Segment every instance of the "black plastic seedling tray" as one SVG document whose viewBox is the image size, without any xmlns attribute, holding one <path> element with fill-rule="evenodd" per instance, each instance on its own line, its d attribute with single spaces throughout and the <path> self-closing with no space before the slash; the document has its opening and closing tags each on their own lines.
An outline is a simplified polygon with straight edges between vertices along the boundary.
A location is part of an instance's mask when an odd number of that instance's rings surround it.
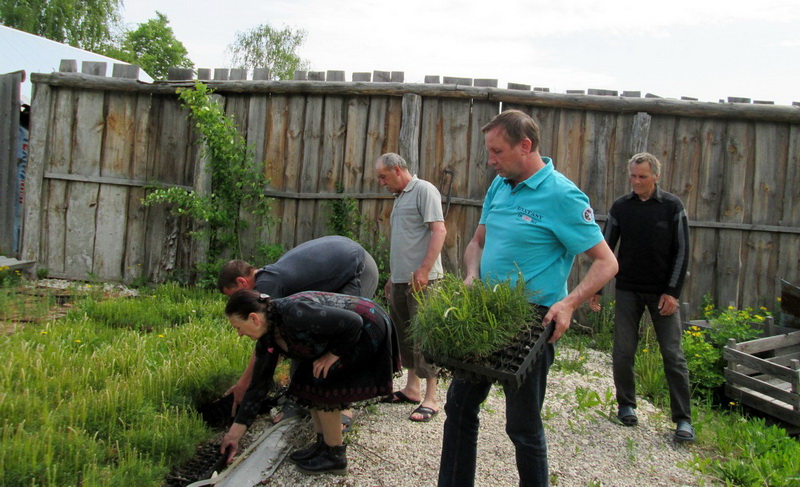
<svg viewBox="0 0 800 487">
<path fill-rule="evenodd" d="M 469 377 L 479 380 L 487 380 L 517 387 L 521 386 L 527 375 L 535 366 L 554 330 L 554 322 L 544 328 L 537 322 L 522 332 L 506 346 L 483 359 L 474 361 L 457 360 L 447 357 L 437 357 L 425 354 L 427 360 L 438 366 L 451 371 L 456 375 Z"/>
</svg>

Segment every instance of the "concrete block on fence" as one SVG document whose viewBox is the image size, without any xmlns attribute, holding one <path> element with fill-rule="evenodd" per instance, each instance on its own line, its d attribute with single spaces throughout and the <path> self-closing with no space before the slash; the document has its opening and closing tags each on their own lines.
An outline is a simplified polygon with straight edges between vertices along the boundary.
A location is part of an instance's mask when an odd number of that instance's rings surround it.
<svg viewBox="0 0 800 487">
<path fill-rule="evenodd" d="M 246 80 L 247 78 L 248 71 L 247 69 L 239 68 L 234 68 L 230 70 L 230 75 L 229 79 L 232 80 Z"/>
<path fill-rule="evenodd" d="M 534 86 L 533 91 L 538 92 L 550 92 L 550 91 L 549 87 L 535 87 Z"/>
<path fill-rule="evenodd" d="M 308 74 L 308 80 L 311 81 L 324 81 L 326 80 L 324 71 L 309 71 Z"/>
<path fill-rule="evenodd" d="M 662 97 L 651 93 L 647 93 L 645 96 L 645 98 L 662 98 Z"/>
<path fill-rule="evenodd" d="M 602 89 L 590 89 L 592 88 L 588 89 L 588 95 L 609 96 L 618 96 L 618 91 L 614 90 Z"/>
<path fill-rule="evenodd" d="M 681 98 L 679 99 L 686 101 L 698 101 L 698 98 L 691 97 L 685 96 L 681 96 Z"/>
<path fill-rule="evenodd" d="M 194 76 L 194 70 L 191 68 L 187 68 L 169 67 L 168 70 L 167 80 L 192 80 Z"/>
<path fill-rule="evenodd" d="M 70 72 L 74 73 L 77 72 L 77 60 L 73 59 L 62 59 L 60 62 L 59 72 Z"/>
<path fill-rule="evenodd" d="M 774 101 L 758 100 L 753 100 L 753 104 L 759 104 L 774 105 L 775 103 Z"/>
<path fill-rule="evenodd" d="M 229 78 L 229 70 L 226 68 L 215 68 L 214 71 L 214 80 L 221 81 L 227 81 Z"/>
<path fill-rule="evenodd" d="M 197 72 L 197 79 L 200 80 L 205 80 L 203 81 L 211 80 L 211 69 L 209 68 L 199 68 Z"/>
<path fill-rule="evenodd" d="M 461 85 L 472 86 L 472 78 L 456 77 L 449 77 L 445 76 L 443 79 L 443 84 L 450 84 Z"/>
<path fill-rule="evenodd" d="M 748 98 L 742 97 L 727 97 L 728 104 L 729 103 L 741 103 L 748 104 L 752 101 Z"/>
<path fill-rule="evenodd" d="M 114 63 L 112 69 L 112 77 L 117 78 L 138 79 L 140 68 L 139 66 L 128 64 Z"/>
<path fill-rule="evenodd" d="M 404 72 L 402 71 L 392 71 L 390 76 L 391 82 L 402 83 L 404 82 Z"/>
<path fill-rule="evenodd" d="M 81 68 L 81 73 L 90 75 L 99 76 L 105 77 L 107 69 L 107 62 L 98 61 L 83 61 Z"/>
<path fill-rule="evenodd" d="M 372 73 L 368 72 L 356 72 L 352 73 L 352 81 L 355 82 L 370 82 L 371 80 Z"/>
<path fill-rule="evenodd" d="M 640 98 L 641 96 L 641 92 L 639 91 L 623 91 L 621 96 L 626 97 L 636 98 Z"/>
<path fill-rule="evenodd" d="M 440 76 L 438 75 L 426 75 L 424 79 L 424 83 L 429 84 L 439 84 L 440 82 Z"/>
<path fill-rule="evenodd" d="M 327 81 L 345 81 L 345 71 L 341 70 L 328 70 L 326 75 Z"/>
<path fill-rule="evenodd" d="M 253 73 L 253 80 L 270 80 L 270 73 L 269 68 L 263 67 L 258 68 L 254 68 Z"/>
<path fill-rule="evenodd" d="M 293 80 L 301 81 L 305 81 L 308 80 L 308 75 L 307 71 L 301 70 L 296 70 L 294 71 Z"/>
<path fill-rule="evenodd" d="M 477 87 L 491 87 L 496 88 L 498 85 L 498 80 L 496 79 L 475 79 L 474 82 L 474 86 Z"/>
<path fill-rule="evenodd" d="M 524 84 L 514 83 L 509 82 L 506 87 L 511 90 L 517 90 L 530 91 L 531 89 L 531 85 Z"/>
<path fill-rule="evenodd" d="M 585 91 L 583 90 L 569 90 L 570 89 L 566 90 L 567 95 L 568 94 L 585 94 Z"/>
<path fill-rule="evenodd" d="M 373 82 L 387 82 L 391 81 L 391 73 L 388 71 L 381 71 L 375 70 L 373 73 Z"/>
</svg>

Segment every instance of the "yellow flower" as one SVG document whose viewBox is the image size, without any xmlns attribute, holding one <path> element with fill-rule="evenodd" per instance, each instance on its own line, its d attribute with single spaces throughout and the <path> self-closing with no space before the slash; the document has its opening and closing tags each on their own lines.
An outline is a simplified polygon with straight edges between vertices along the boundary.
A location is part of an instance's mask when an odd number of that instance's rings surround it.
<svg viewBox="0 0 800 487">
<path fill-rule="evenodd" d="M 45 335 L 48 333 L 48 332 L 44 330 L 43 330 L 38 333 Z"/>
<path fill-rule="evenodd" d="M 729 404 L 731 406 L 735 406 L 738 404 L 734 401 L 730 401 Z"/>
<path fill-rule="evenodd" d="M 730 310 L 734 310 L 737 309 L 733 306 L 728 306 L 728 309 Z"/>
<path fill-rule="evenodd" d="M 163 338 L 166 336 L 163 334 L 158 334 L 158 338 Z"/>
<path fill-rule="evenodd" d="M 699 326 L 694 325 L 689 328 L 694 331 L 698 331 L 700 330 Z"/>
<path fill-rule="evenodd" d="M 768 310 L 766 307 L 762 306 L 761 305 L 760 310 L 761 310 L 765 312 L 769 311 Z"/>
<path fill-rule="evenodd" d="M 643 353 L 647 353 L 648 351 L 648 349 L 646 348 L 642 350 Z"/>
<path fill-rule="evenodd" d="M 75 342 L 76 343 L 81 343 L 81 340 L 80 339 L 76 339 Z"/>
<path fill-rule="evenodd" d="M 700 355 L 699 354 L 695 354 L 696 359 L 697 358 L 700 358 Z"/>
<path fill-rule="evenodd" d="M 777 302 L 781 302 L 781 297 L 777 297 L 776 300 Z"/>
<path fill-rule="evenodd" d="M 754 318 L 759 321 L 763 321 L 765 319 L 762 316 L 758 315 L 754 315 Z"/>
</svg>

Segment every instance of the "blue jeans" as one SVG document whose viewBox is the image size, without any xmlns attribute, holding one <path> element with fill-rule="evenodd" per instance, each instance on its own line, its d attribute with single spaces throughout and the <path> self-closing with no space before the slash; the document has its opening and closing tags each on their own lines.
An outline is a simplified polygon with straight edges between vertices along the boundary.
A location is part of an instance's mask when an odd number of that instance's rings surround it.
<svg viewBox="0 0 800 487">
<path fill-rule="evenodd" d="M 682 328 L 679 312 L 669 316 L 661 316 L 657 307 L 661 295 L 636 292 L 616 289 L 614 344 L 612 355 L 612 366 L 618 405 L 636 407 L 635 382 L 635 371 L 634 366 L 639 336 L 639 325 L 645 309 L 649 311 L 661 353 L 670 396 L 670 401 L 673 423 L 684 420 L 691 422 L 690 399 L 690 385 L 686 359 L 682 350 Z"/>
<path fill-rule="evenodd" d="M 549 485 L 546 438 L 541 418 L 541 410 L 545 396 L 548 370 L 554 359 L 554 345 L 547 344 L 537 364 L 520 387 L 504 386 L 506 402 L 506 432 L 514 445 L 516 454 L 516 463 L 520 479 L 519 486 L 536 487 Z M 491 382 L 481 382 L 455 377 L 448 390 L 445 407 L 446 417 L 438 483 L 438 487 L 467 487 L 474 486 L 480 407 L 491 389 Z"/>
</svg>

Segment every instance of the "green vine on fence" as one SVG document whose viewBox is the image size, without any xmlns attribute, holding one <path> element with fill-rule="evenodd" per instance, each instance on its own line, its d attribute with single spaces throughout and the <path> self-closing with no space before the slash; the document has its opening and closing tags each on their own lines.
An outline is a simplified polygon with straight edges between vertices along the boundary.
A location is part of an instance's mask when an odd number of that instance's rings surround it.
<svg viewBox="0 0 800 487">
<path fill-rule="evenodd" d="M 197 266 L 201 282 L 215 278 L 224 256 L 228 258 L 253 258 L 243 255 L 239 234 L 249 225 L 242 217 L 243 210 L 252 214 L 259 223 L 258 232 L 271 224 L 270 211 L 271 200 L 265 195 L 264 190 L 269 181 L 263 171 L 263 165 L 255 161 L 253 150 L 247 146 L 245 138 L 237 129 L 232 118 L 226 116 L 221 105 L 211 98 L 212 90 L 198 81 L 193 88 L 179 88 L 177 92 L 182 102 L 182 106 L 189 110 L 191 119 L 201 136 L 204 154 L 208 161 L 207 169 L 211 176 L 211 190 L 206 194 L 196 191 L 176 187 L 164 188 L 152 188 L 143 201 L 146 206 L 157 204 L 168 204 L 173 215 L 190 217 L 196 223 L 192 238 L 209 238 L 209 246 L 205 261 Z"/>
</svg>

